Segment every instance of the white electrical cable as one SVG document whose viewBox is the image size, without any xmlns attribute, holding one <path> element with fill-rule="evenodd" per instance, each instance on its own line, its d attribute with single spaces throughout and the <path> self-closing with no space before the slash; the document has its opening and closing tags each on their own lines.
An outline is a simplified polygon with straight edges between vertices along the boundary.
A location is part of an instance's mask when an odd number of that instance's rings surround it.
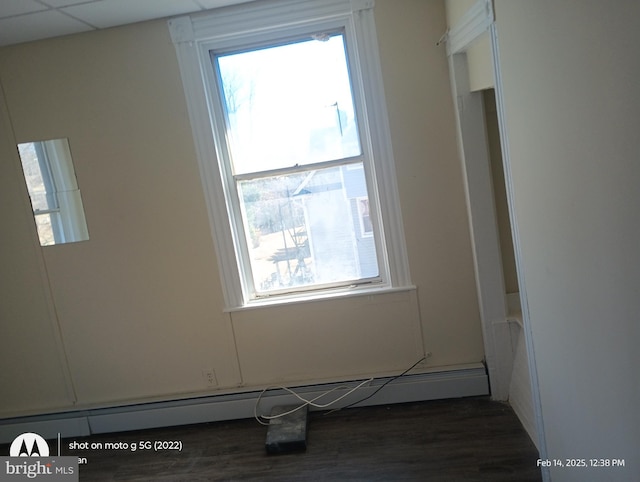
<svg viewBox="0 0 640 482">
<path fill-rule="evenodd" d="M 254 407 L 254 417 L 261 425 L 270 425 L 262 420 L 270 420 L 286 416 L 299 410 L 307 406 L 311 406 L 315 408 L 326 408 L 336 403 L 367 384 L 372 382 L 375 378 L 370 378 L 361 382 L 353 388 L 344 385 L 335 387 L 325 392 L 310 400 L 301 396 L 291 389 L 283 386 L 270 386 L 265 388 L 260 394 Z M 259 404 L 264 394 L 270 389 L 281 389 L 288 392 L 304 403 L 284 413 L 272 416 L 258 415 Z M 403 376 L 428 357 L 428 355 L 423 357 L 405 371 L 398 375 L 389 379 L 368 396 L 352 403 L 342 408 L 347 408 L 360 403 L 370 398 L 391 382 Z M 339 389 L 350 389 L 340 397 L 323 404 L 313 402 Z M 327 413 L 330 413 L 339 409 L 335 409 Z"/>
<path fill-rule="evenodd" d="M 356 386 L 351 388 L 348 386 L 337 386 L 309 400 L 303 397 L 290 388 L 282 386 L 270 386 L 265 388 L 260 394 L 254 407 L 254 417 L 261 425 L 270 425 L 262 420 L 270 420 L 288 415 L 307 406 L 311 406 L 315 408 L 326 408 L 332 405 L 346 397 L 368 383 L 372 382 L 375 378 L 370 378 L 361 382 Z M 265 392 L 272 389 L 281 389 L 287 391 L 298 399 L 304 403 L 287 412 L 272 416 L 262 415 L 258 415 L 258 410 L 260 402 Z M 346 393 L 335 399 L 323 404 L 313 402 L 337 390 L 341 390 L 342 389 L 349 389 Z"/>
</svg>

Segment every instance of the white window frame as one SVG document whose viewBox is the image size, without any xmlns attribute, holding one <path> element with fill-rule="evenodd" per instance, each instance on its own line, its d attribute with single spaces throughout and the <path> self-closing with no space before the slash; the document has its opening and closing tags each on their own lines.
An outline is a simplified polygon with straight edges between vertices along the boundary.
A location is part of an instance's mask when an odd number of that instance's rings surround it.
<svg viewBox="0 0 640 482">
<path fill-rule="evenodd" d="M 297 301 L 312 298 L 385 290 L 412 288 L 407 257 L 391 142 L 378 53 L 373 10 L 375 0 L 265 0 L 171 19 L 168 24 L 178 58 L 196 149 L 220 271 L 226 310 L 232 310 L 268 303 Z M 237 238 L 242 231 L 242 220 L 229 192 L 228 173 L 223 161 L 224 137 L 216 127 L 226 125 L 219 104 L 218 86 L 212 66 L 210 51 L 221 50 L 320 31 L 334 30 L 343 27 L 347 39 L 350 74 L 354 92 L 363 154 L 369 157 L 368 185 L 370 202 L 379 227 L 380 243 L 377 247 L 381 282 L 375 286 L 351 286 L 336 290 L 317 290 L 270 297 L 268 301 L 253 298 L 244 276 L 248 272 L 238 248 L 244 241 Z"/>
</svg>

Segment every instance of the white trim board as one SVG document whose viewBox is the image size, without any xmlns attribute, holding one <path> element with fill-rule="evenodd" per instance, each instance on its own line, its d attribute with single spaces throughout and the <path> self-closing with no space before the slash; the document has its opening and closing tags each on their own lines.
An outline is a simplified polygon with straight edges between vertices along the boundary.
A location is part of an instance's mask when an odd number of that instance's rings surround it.
<svg viewBox="0 0 640 482">
<path fill-rule="evenodd" d="M 505 323 L 507 319 L 507 305 L 497 220 L 491 174 L 491 170 L 485 123 L 484 105 L 481 92 L 470 92 L 466 54 L 459 53 L 449 56 L 453 99 L 456 110 L 456 123 L 460 156 L 465 185 L 465 192 L 473 254 L 475 275 L 483 334 L 485 353 L 492 389 L 492 397 L 497 400 L 507 400 L 512 358 L 511 347 L 508 328 Z"/>
<path fill-rule="evenodd" d="M 0 422 L 0 443 L 9 443 L 18 435 L 25 432 L 35 432 L 48 439 L 55 439 L 59 432 L 62 438 L 77 437 L 94 434 L 127 431 L 246 418 L 253 418 L 255 405 L 260 391 L 223 395 L 191 399 L 71 412 L 10 419 Z M 430 373 L 404 376 L 390 383 L 373 397 L 356 406 L 369 406 L 485 395 L 489 394 L 488 379 L 484 365 L 479 363 Z M 262 413 L 268 413 L 274 405 L 296 404 L 297 399 L 282 390 L 272 390 L 263 396 L 260 406 Z M 332 408 L 340 408 L 370 395 L 392 377 L 376 379 L 369 385 L 346 397 Z M 308 398 L 313 398 L 337 386 L 344 386 L 346 382 L 297 387 L 295 391 Z M 350 382 L 351 387 L 358 382 Z"/>
<path fill-rule="evenodd" d="M 467 10 L 467 11 L 451 29 L 446 35 L 448 56 L 465 51 L 471 44 L 477 40 L 480 35 L 489 29 L 494 20 L 493 8 L 491 0 L 479 0 Z"/>
<path fill-rule="evenodd" d="M 535 425 L 531 427 L 530 421 L 523 419 L 521 405 L 516 412 L 523 422 L 529 425 L 528 431 L 537 435 L 537 445 L 542 459 L 547 458 L 547 452 L 535 357 L 529 317 L 526 288 L 521 270 L 520 239 L 513 207 L 514 201 L 507 124 L 505 117 L 497 29 L 491 0 L 477 0 L 454 26 L 445 34 L 450 69 L 453 100 L 456 107 L 456 126 L 460 152 L 465 178 L 465 185 L 470 221 L 476 277 L 485 347 L 485 355 L 494 399 L 503 400 L 508 399 L 513 374 L 514 356 L 510 336 L 509 321 L 514 321 L 522 326 L 526 352 L 521 349 L 517 356 L 527 358 Z M 480 92 L 470 92 L 466 53 L 470 46 L 487 30 L 490 37 L 499 127 L 505 180 L 520 293 L 521 316 L 513 316 L 509 309 L 515 301 L 506 295 L 502 276 L 499 240 L 496 229 L 491 180 L 488 174 L 486 138 L 483 109 Z M 519 357 L 517 371 L 522 383 L 523 360 Z M 544 481 L 550 480 L 548 468 L 543 468 L 542 473 Z"/>
</svg>

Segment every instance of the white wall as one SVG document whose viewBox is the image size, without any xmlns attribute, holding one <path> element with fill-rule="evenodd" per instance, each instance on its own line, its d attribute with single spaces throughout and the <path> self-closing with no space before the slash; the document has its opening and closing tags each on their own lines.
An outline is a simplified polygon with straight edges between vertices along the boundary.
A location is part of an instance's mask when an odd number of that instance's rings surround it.
<svg viewBox="0 0 640 482">
<path fill-rule="evenodd" d="M 638 480 L 640 455 L 640 350 L 640 267 L 638 251 L 640 244 L 640 106 L 639 3 L 634 0 L 600 1 L 496 0 L 496 13 L 513 186 L 515 215 L 522 257 L 521 276 L 526 290 L 539 382 L 548 457 L 559 458 L 606 458 L 625 459 L 625 469 L 586 469 L 551 468 L 553 481 Z"/>
</svg>

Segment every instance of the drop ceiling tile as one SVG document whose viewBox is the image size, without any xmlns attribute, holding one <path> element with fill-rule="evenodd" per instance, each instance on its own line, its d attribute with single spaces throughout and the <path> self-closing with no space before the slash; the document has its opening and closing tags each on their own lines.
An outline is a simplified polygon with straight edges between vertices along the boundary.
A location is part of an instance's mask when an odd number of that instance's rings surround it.
<svg viewBox="0 0 640 482">
<path fill-rule="evenodd" d="M 88 3 L 102 1 L 100 0 L 39 0 L 40 2 L 45 4 L 51 7 L 56 8 L 64 7 L 78 4 L 83 3 Z"/>
<path fill-rule="evenodd" d="M 91 27 L 85 24 L 54 10 L 46 11 L 13 17 L 9 19 L 0 19 L 0 45 L 5 45 L 37 40 L 56 36 L 69 34 L 92 30 Z"/>
<path fill-rule="evenodd" d="M 61 10 L 77 18 L 87 22 L 100 28 L 106 28 L 126 24 L 200 11 L 200 7 L 192 0 L 102 0 L 102 1 L 66 7 Z"/>
<path fill-rule="evenodd" d="M 29 13 L 41 10 L 47 10 L 45 6 L 32 0 L 0 0 L 0 18 Z"/>
<path fill-rule="evenodd" d="M 196 0 L 203 8 L 208 9 L 212 9 L 230 5 L 233 5 L 242 3 L 246 3 L 254 0 Z"/>
</svg>

